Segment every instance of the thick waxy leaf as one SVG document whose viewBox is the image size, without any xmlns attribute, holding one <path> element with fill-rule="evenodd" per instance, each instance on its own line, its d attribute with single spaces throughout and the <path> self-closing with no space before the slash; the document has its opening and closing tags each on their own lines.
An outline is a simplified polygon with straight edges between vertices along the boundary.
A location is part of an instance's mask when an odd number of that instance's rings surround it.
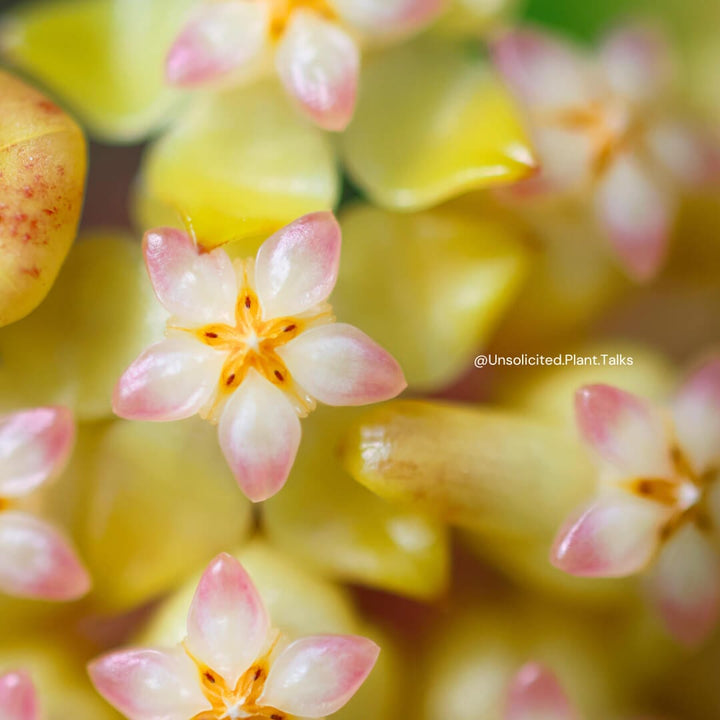
<svg viewBox="0 0 720 720">
<path fill-rule="evenodd" d="M 48 300 L 29 317 L 0 331 L 0 354 L 3 360 L 0 370 L 0 406 L 8 409 L 49 404 L 66 405 L 80 421 L 110 416 L 112 390 L 118 378 L 134 358 L 161 333 L 164 316 L 163 311 L 153 296 L 143 263 L 140 244 L 120 233 L 105 233 L 81 239 L 74 247 Z"/>
<path fill-rule="evenodd" d="M 473 56 L 462 46 L 432 38 L 422 38 L 369 60 L 363 69 L 359 100 L 354 119 L 341 139 L 341 150 L 351 176 L 374 201 L 383 206 L 400 209 L 422 209 L 469 190 L 511 183 L 531 175 L 535 170 L 535 161 L 517 111 L 505 88 L 482 60 Z"/>
<path fill-rule="evenodd" d="M 460 212 L 451 206 L 422 213 L 407 214 L 393 213 L 364 206 L 353 206 L 342 214 L 343 252 L 339 279 L 332 301 L 338 317 L 361 328 L 396 357 L 411 387 L 433 389 L 446 385 L 458 375 L 471 369 L 474 355 L 492 334 L 525 275 L 527 252 L 514 225 L 505 225 L 490 213 Z"/>
<path fill-rule="evenodd" d="M 54 282 L 75 236 L 83 199 L 86 168 L 86 145 L 82 132 L 75 122 L 56 105 L 41 94 L 6 72 L 0 72 L 0 325 L 5 325 L 24 317 L 44 299 Z"/>
<path fill-rule="evenodd" d="M 165 83 L 164 60 L 173 38 L 182 25 L 186 10 L 193 5 L 193 0 L 41 0 L 34 3 L 20 3 L 8 17 L 0 33 L 0 45 L 11 62 L 39 79 L 76 110 L 94 134 L 110 142 L 130 142 L 144 138 L 171 116 L 179 98 L 179 94 Z"/>
<path fill-rule="evenodd" d="M 140 225 L 144 228 L 166 225 L 182 227 L 181 217 L 185 215 L 191 219 L 201 245 L 211 247 L 230 240 L 246 238 L 263 239 L 279 228 L 309 212 L 332 208 L 337 197 L 338 185 L 334 159 L 328 140 L 321 131 L 298 116 L 276 82 L 267 81 L 248 87 L 198 99 L 194 107 L 179 119 L 170 131 L 152 146 L 145 157 L 135 210 Z M 255 250 L 258 242 L 250 242 L 247 248 Z"/>
<path fill-rule="evenodd" d="M 354 409 L 318 408 L 303 424 L 304 439 L 286 488 L 263 506 L 264 525 L 271 540 L 291 556 L 332 576 L 415 597 L 433 597 L 445 588 L 448 559 L 447 538 L 439 523 L 429 520 L 414 512 L 392 506 L 353 482 L 339 462 L 335 450 L 348 426 L 360 413 Z"/>
</svg>

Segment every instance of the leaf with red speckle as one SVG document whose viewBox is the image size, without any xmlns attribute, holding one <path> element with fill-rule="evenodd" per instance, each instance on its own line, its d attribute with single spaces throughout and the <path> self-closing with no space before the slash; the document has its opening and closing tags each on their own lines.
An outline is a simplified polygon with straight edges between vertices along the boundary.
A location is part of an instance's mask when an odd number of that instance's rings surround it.
<svg viewBox="0 0 720 720">
<path fill-rule="evenodd" d="M 83 199 L 86 168 L 86 145 L 82 132 L 75 122 L 57 106 L 32 88 L 5 72 L 0 71 L 0 325 L 6 325 L 27 315 L 45 298 L 53 283 L 75 237 Z"/>
</svg>

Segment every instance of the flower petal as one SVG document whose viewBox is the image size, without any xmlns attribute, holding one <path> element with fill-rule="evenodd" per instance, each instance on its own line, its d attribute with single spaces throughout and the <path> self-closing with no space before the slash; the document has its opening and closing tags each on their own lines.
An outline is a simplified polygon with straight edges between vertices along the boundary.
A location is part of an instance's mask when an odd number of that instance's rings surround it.
<svg viewBox="0 0 720 720">
<path fill-rule="evenodd" d="M 520 669 L 513 679 L 509 689 L 505 720 L 573 720 L 577 720 L 577 713 L 571 708 L 570 703 L 557 678 L 550 670 L 536 663 L 528 663 Z"/>
<path fill-rule="evenodd" d="M 290 644 L 274 662 L 259 702 L 279 709 L 292 715 L 310 718 L 318 718 L 334 713 L 346 704 L 364 682 L 376 662 L 380 649 L 373 641 L 362 637 L 347 635 L 319 635 L 301 639 Z"/>
<path fill-rule="evenodd" d="M 676 433 L 679 445 L 689 456 L 696 472 L 700 474 L 720 462 L 720 355 L 715 355 L 702 364 L 685 382 L 678 393 L 673 406 Z"/>
<path fill-rule="evenodd" d="M 632 155 L 624 155 L 617 159 L 609 169 L 598 188 L 596 199 L 596 211 L 600 222 L 607 232 L 611 243 L 627 273 L 637 281 L 648 280 L 654 276 L 665 258 L 669 236 L 678 199 Z"/>
<path fill-rule="evenodd" d="M 187 646 L 192 655 L 220 674 L 230 687 L 234 687 L 241 674 L 246 671 L 261 654 L 267 641 L 270 627 L 268 617 L 262 601 L 252 581 L 240 563 L 230 555 L 224 553 L 217 556 L 206 568 L 197 587 L 188 616 L 187 625 Z"/>
<path fill-rule="evenodd" d="M 360 30 L 376 35 L 386 35 L 411 32 L 420 28 L 427 24 L 437 16 L 445 6 L 444 0 L 333 0 L 333 5 L 347 22 Z"/>
<path fill-rule="evenodd" d="M 360 59 L 356 42 L 334 23 L 325 20 L 313 12 L 298 10 L 292 14 L 291 20 L 277 48 L 276 63 L 279 75 L 286 89 L 300 104 L 301 109 L 316 123 L 326 130 L 341 131 L 347 126 L 354 112 Z"/>
<path fill-rule="evenodd" d="M 107 654 L 89 663 L 88 670 L 92 681 L 99 693 L 112 705 L 131 720 L 186 720 L 211 707 L 202 692 L 197 667 L 182 649 L 169 651 L 150 649 L 130 649 Z"/>
<path fill-rule="evenodd" d="M 263 243 L 257 254 L 255 273 L 255 283 L 265 319 L 298 314 L 325 300 L 331 293 L 336 283 L 340 258 L 341 240 L 340 226 L 331 212 L 318 212 L 303 216 L 280 230 Z"/>
<path fill-rule="evenodd" d="M 4 720 L 36 720 L 39 716 L 39 711 L 35 689 L 29 676 L 25 672 L 15 671 L 0 676 L 0 717 Z"/>
<path fill-rule="evenodd" d="M 167 421 L 187 418 L 199 411 L 208 401 L 214 391 L 221 373 L 224 356 L 221 352 L 216 351 L 189 337 L 178 336 L 163 340 L 149 347 L 126 370 L 116 385 L 113 397 L 113 410 L 118 416 L 128 419 L 151 421 Z"/>
<path fill-rule="evenodd" d="M 670 49 L 664 37 L 652 28 L 636 26 L 629 26 L 612 31 L 605 40 L 601 49 L 601 59 L 611 86 L 614 91 L 630 98 L 635 102 L 651 99 L 663 91 L 670 82 L 673 70 Z"/>
<path fill-rule="evenodd" d="M 59 601 L 75 600 L 85 594 L 90 589 L 90 578 L 67 539 L 57 530 L 47 523 L 29 514 L 15 511 L 0 512 L 0 590 L 11 595 Z"/>
<path fill-rule="evenodd" d="M 74 442 L 75 432 L 72 414 L 68 409 L 61 407 L 43 407 L 18 412 L 0 417 L 0 497 L 13 497 L 26 495 L 62 470 L 70 454 Z"/>
<path fill-rule="evenodd" d="M 406 388 L 406 382 L 399 364 L 389 353 L 354 326 L 342 323 L 333 323 L 312 328 L 298 336 L 277 351 L 284 360 L 295 379 L 312 396 L 329 405 L 362 405 L 390 399 L 401 393 Z"/>
<path fill-rule="evenodd" d="M 705 639 L 717 624 L 720 607 L 720 570 L 717 554 L 707 538 L 693 525 L 684 525 L 667 543 L 660 555 L 651 575 L 651 592 L 669 631 L 682 643 L 691 646 L 696 645 Z"/>
<path fill-rule="evenodd" d="M 587 61 L 579 50 L 549 34 L 529 29 L 506 32 L 492 45 L 492 54 L 495 65 L 516 95 L 531 107 L 551 108 L 571 105 L 575 106 L 591 99 L 596 86 Z"/>
<path fill-rule="evenodd" d="M 168 54 L 165 67 L 167 80 L 173 84 L 183 86 L 199 85 L 215 79 L 249 63 L 261 53 L 266 42 L 269 29 L 268 3 L 239 0 L 226 0 L 222 2 L 205 2 L 199 5 L 175 41 Z"/>
<path fill-rule="evenodd" d="M 720 145 L 717 136 L 704 129 L 676 120 L 668 120 L 663 122 L 654 123 L 647 131 L 646 140 L 655 156 L 670 173 L 680 182 L 689 187 L 699 187 L 716 182 L 720 176 Z"/>
<path fill-rule="evenodd" d="M 621 577 L 631 575 L 643 569 L 653 557 L 659 542 L 659 532 L 661 524 L 665 518 L 664 509 L 659 504 L 623 494 L 618 494 L 611 497 L 599 499 L 568 520 L 557 536 L 551 552 L 551 563 L 571 575 L 590 577 Z"/>
<path fill-rule="evenodd" d="M 143 243 L 146 265 L 157 297 L 167 310 L 189 324 L 198 325 L 215 322 L 234 324 L 234 314 L 238 291 L 236 277 L 231 260 L 223 249 L 216 249 L 208 253 L 200 252 L 186 233 L 173 228 L 161 228 L 146 232 Z"/>
<path fill-rule="evenodd" d="M 603 460 L 611 465 L 626 478 L 639 477 L 670 477 L 672 470 L 669 452 L 669 440 L 664 417 L 651 404 L 640 397 L 608 385 L 598 384 L 581 387 L 576 393 L 575 402 L 576 421 L 583 439 Z"/>
<path fill-rule="evenodd" d="M 299 419 L 290 401 L 283 392 L 252 369 L 244 381 L 227 402 L 219 421 L 219 439 L 223 452 L 240 487 L 250 500 L 258 502 L 269 498 L 283 487 L 293 463 L 300 443 L 301 431 Z"/>
</svg>

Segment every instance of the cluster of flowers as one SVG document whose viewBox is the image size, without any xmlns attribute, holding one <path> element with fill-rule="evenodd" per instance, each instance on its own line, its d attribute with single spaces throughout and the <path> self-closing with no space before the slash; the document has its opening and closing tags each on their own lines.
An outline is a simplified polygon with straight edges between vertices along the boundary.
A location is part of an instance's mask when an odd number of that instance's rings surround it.
<svg viewBox="0 0 720 720">
<path fill-rule="evenodd" d="M 544 350 L 575 338 L 609 307 L 615 310 L 663 272 L 689 197 L 710 201 L 720 174 L 720 142 L 677 97 L 678 68 L 661 32 L 640 24 L 609 32 L 594 53 L 544 31 L 508 25 L 511 8 L 461 0 L 181 0 L 169 21 L 166 0 L 135 4 L 130 0 L 65 0 L 18 7 L 0 26 L 0 47 L 10 61 L 40 79 L 102 139 L 131 143 L 165 130 L 145 151 L 132 209 L 143 230 L 142 263 L 152 294 L 137 273 L 136 245 L 114 237 L 86 239 L 71 250 L 82 203 L 85 166 L 82 132 L 58 106 L 7 73 L 0 73 L 0 150 L 0 237 L 8 250 L 0 296 L 0 383 L 8 413 L 0 417 L 0 592 L 18 600 L 0 614 L 58 619 L 57 611 L 28 601 L 82 601 L 89 625 L 103 612 L 127 612 L 119 637 L 154 646 L 105 652 L 87 665 L 96 692 L 129 720 L 318 719 L 342 710 L 370 677 L 384 642 L 383 631 L 316 633 L 292 641 L 285 617 L 274 630 L 265 605 L 296 600 L 283 584 L 266 593 L 264 578 L 224 551 L 207 565 L 188 602 L 181 580 L 225 545 L 243 540 L 255 516 L 259 533 L 313 571 L 420 600 L 436 599 L 448 588 L 448 525 L 464 530 L 467 548 L 537 595 L 538 606 L 563 593 L 628 616 L 640 630 L 627 655 L 665 645 L 628 586 L 576 580 L 647 575 L 646 588 L 665 630 L 680 644 L 694 648 L 708 640 L 720 617 L 720 355 L 707 353 L 667 404 L 670 373 L 648 354 L 628 368 L 543 368 L 515 388 L 510 373 L 472 371 L 472 356 L 492 338 L 502 352 Z M 493 710 L 506 720 L 570 720 L 579 716 L 554 673 L 552 653 L 525 639 L 511 660 L 490 658 L 504 668 Z M 459 642 L 426 672 L 443 680 L 412 701 L 428 715 L 475 719 L 477 658 Z M 45 691 L 22 662 L 0 675 L 0 720 L 39 720 Z M 351 201 L 336 220 L 339 160 L 357 192 L 381 207 Z M 198 506 L 175 518 L 183 486 L 167 488 L 168 475 L 190 475 Z M 314 413 L 318 402 L 329 407 L 383 405 L 351 415 Z M 241 493 L 213 492 L 227 465 Z M 135 611 L 155 617 L 155 628 L 137 637 Z M 442 395 L 443 400 L 393 400 L 409 386 L 411 392 Z M 205 424 L 181 425 L 196 415 L 217 427 L 217 442 L 206 437 Z M 447 404 L 491 396 L 505 407 Z M 357 324 L 338 323 L 329 300 L 337 285 L 338 310 Z M 140 559 L 146 539 L 169 555 Z M 64 470 L 74 489 L 49 495 Z M 186 427 L 172 436 L 141 421 Z M 66 46 L 70 32 L 83 39 L 76 57 Z M 575 395 L 574 429 L 567 423 L 570 385 Z M 145 503 L 149 534 L 134 527 Z M 134 480 L 129 475 L 144 463 L 157 469 Z M 112 645 L 88 630 L 94 650 Z M 312 593 L 294 611 L 310 612 Z M 77 458 L 75 414 L 82 421 Z M 310 425 L 303 452 L 301 419 Z M 126 566 L 108 570 L 116 554 Z"/>
</svg>

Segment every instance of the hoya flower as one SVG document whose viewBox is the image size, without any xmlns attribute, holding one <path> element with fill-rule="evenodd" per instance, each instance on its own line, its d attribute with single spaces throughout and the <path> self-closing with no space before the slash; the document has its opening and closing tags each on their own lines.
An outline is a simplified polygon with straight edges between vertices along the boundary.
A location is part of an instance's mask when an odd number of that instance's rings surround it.
<svg viewBox="0 0 720 720">
<path fill-rule="evenodd" d="M 654 602 L 670 632 L 687 645 L 703 640 L 716 624 L 720 602 L 720 561 L 718 549 L 720 515 L 720 356 L 714 356 L 698 369 L 679 390 L 671 409 L 667 412 L 634 395 L 607 385 L 592 385 L 581 388 L 576 395 L 577 422 L 584 440 L 596 453 L 601 469 L 598 497 L 567 522 L 558 535 L 550 558 L 557 567 L 571 574 L 592 577 L 619 577 L 635 574 L 649 567 L 649 585 Z"/>
<path fill-rule="evenodd" d="M 335 712 L 346 704 L 367 678 L 378 657 L 379 647 L 367 638 L 349 635 L 317 635 L 289 642 L 278 631 L 273 630 L 259 594 L 241 564 L 227 554 L 221 554 L 210 563 L 200 580 L 188 614 L 186 640 L 174 649 L 131 649 L 114 652 L 93 661 L 89 667 L 90 676 L 98 691 L 130 720 L 213 720 L 247 718 L 282 720 L 289 718 L 320 718 Z"/>
<path fill-rule="evenodd" d="M 34 686 L 29 676 L 21 671 L 14 671 L 0 675 L 0 719 L 5 720 L 39 720 L 39 709 Z"/>
<path fill-rule="evenodd" d="M 629 27 L 617 30 L 607 37 L 595 59 L 568 44 L 538 31 L 524 30 L 510 32 L 497 41 L 493 49 L 496 65 L 527 109 L 543 171 L 523 187 L 532 193 L 567 193 L 591 199 L 593 211 L 628 274 L 639 281 L 651 278 L 658 270 L 664 258 L 682 190 L 716 179 L 720 170 L 718 148 L 702 132 L 667 108 L 671 96 L 672 65 L 662 39 L 649 30 Z"/>
<path fill-rule="evenodd" d="M 531 662 L 523 666 L 512 679 L 508 692 L 505 720 L 579 720 L 579 716 L 573 708 L 563 689 L 554 673 L 544 666 L 537 663 Z"/>
<path fill-rule="evenodd" d="M 69 456 L 74 440 L 74 425 L 69 410 L 59 407 L 43 407 L 22 411 L 0 417 L 0 591 L 16 596 L 38 598 L 49 600 L 72 600 L 84 595 L 90 587 L 89 576 L 66 538 L 47 522 L 37 517 L 28 510 L 33 498 L 28 497 L 57 475 L 63 468 Z"/>
<path fill-rule="evenodd" d="M 326 130 L 343 130 L 351 119 L 355 106 L 360 60 L 358 36 L 385 36 L 409 33 L 429 23 L 443 8 L 442 0 L 207 0 L 198 6 L 169 51 L 166 64 L 166 75 L 169 82 L 180 86 L 196 86 L 220 79 L 240 80 L 274 63 L 282 84 L 308 117 Z"/>
<path fill-rule="evenodd" d="M 170 313 L 165 339 L 144 351 L 119 379 L 114 396 L 114 411 L 123 418 L 166 422 L 198 414 L 218 425 L 221 448 L 242 490 L 253 502 L 267 499 L 282 487 L 293 463 L 301 437 L 300 419 L 314 409 L 317 399 L 329 405 L 360 405 L 388 399 L 400 393 L 407 383 L 394 358 L 354 326 L 335 322 L 327 300 L 337 280 L 341 240 L 339 226 L 330 212 L 306 215 L 269 238 L 260 248 L 255 259 L 232 261 L 223 248 L 203 253 L 185 232 L 169 228 L 147 232 L 143 241 L 146 263 L 157 297 Z"/>
</svg>

